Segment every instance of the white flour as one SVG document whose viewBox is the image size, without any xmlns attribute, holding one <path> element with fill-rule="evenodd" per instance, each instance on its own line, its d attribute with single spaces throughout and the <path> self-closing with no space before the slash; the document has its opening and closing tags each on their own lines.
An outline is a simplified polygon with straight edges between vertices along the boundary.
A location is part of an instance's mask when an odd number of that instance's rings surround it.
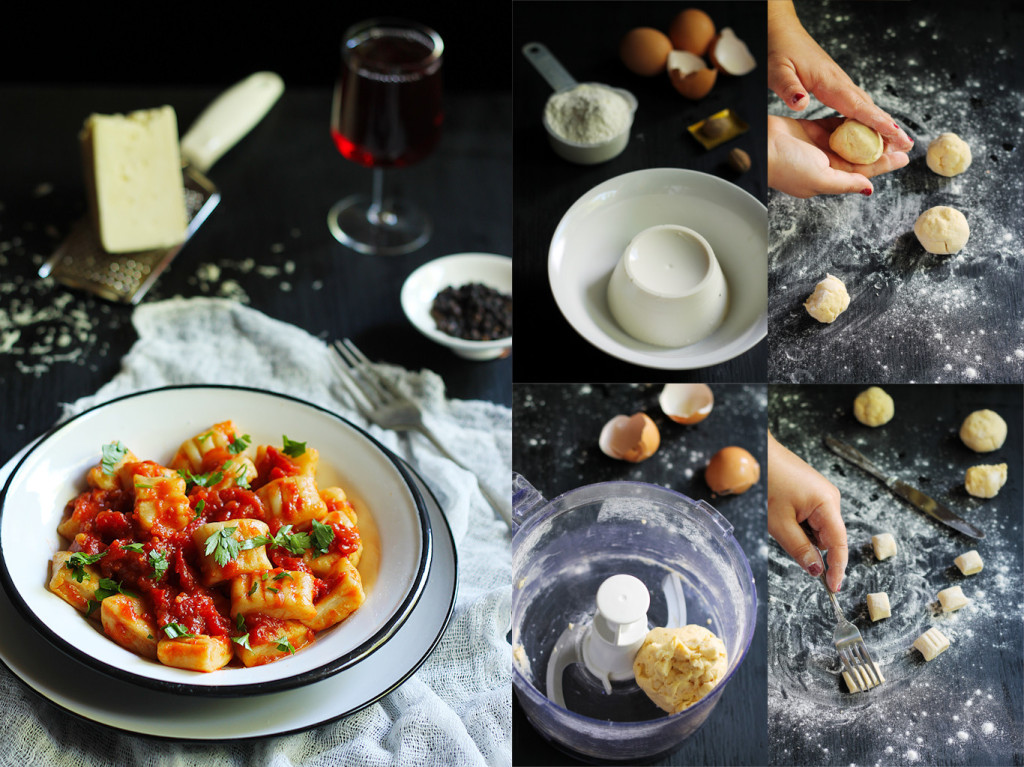
<svg viewBox="0 0 1024 767">
<path fill-rule="evenodd" d="M 772 763 L 846 764 L 863 756 L 866 742 L 879 745 L 869 764 L 926 763 L 968 755 L 967 763 L 995 763 L 1021 748 L 1020 718 L 1006 689 L 983 673 L 997 653 L 1004 658 L 1019 657 L 1023 647 L 1019 617 L 1024 607 L 1022 588 L 1020 497 L 983 502 L 952 491 L 958 511 L 987 531 L 987 538 L 977 543 L 940 531 L 935 523 L 894 496 L 876 480 L 826 451 L 819 440 L 831 429 L 878 464 L 942 498 L 961 481 L 971 458 L 958 452 L 923 448 L 915 455 L 901 454 L 878 432 L 850 428 L 843 434 L 844 413 L 820 413 L 793 387 L 774 387 L 770 399 L 769 422 L 777 438 L 807 460 L 841 490 L 850 546 L 850 563 L 839 601 L 846 617 L 856 624 L 888 681 L 870 693 L 848 694 L 839 676 L 841 666 L 831 641 L 835 620 L 821 582 L 806 576 L 773 541 L 769 553 L 769 742 L 784 744 L 772 757 Z M 932 625 L 949 637 L 952 646 L 930 663 L 924 663 L 911 642 Z M 972 603 L 955 613 L 943 614 L 937 603 L 937 591 L 958 584 Z M 957 438 L 954 414 L 940 413 L 924 440 L 945 445 Z M 865 594 L 886 591 L 892 606 L 892 617 L 873 624 L 866 613 Z M 900 549 L 895 557 L 881 562 L 874 560 L 869 537 L 880 532 L 892 532 Z M 986 563 L 982 573 L 964 578 L 953 565 L 954 556 L 976 547 Z M 833 747 L 833 754 L 822 754 L 819 747 L 844 726 L 859 748 Z"/>
<path fill-rule="evenodd" d="M 631 112 L 629 105 L 621 95 L 605 87 L 589 84 L 581 84 L 570 90 L 553 95 L 548 101 L 545 110 L 545 116 L 548 124 L 559 137 L 578 143 L 593 144 L 608 140 L 624 132 L 630 126 Z"/>
</svg>

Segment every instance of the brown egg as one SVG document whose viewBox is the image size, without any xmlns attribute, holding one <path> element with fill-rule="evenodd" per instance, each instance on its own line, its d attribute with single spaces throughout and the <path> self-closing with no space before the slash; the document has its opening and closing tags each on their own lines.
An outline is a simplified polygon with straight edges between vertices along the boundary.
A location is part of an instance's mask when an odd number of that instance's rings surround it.
<svg viewBox="0 0 1024 767">
<path fill-rule="evenodd" d="M 636 463 L 651 457 L 660 445 L 660 433 L 654 421 L 642 411 L 630 416 L 618 415 L 605 424 L 599 438 L 599 448 L 610 457 Z"/>
<path fill-rule="evenodd" d="M 711 458 L 705 470 L 705 480 L 714 493 L 721 495 L 741 494 L 750 489 L 760 478 L 760 467 L 753 455 L 741 447 L 730 446 L 722 449 Z"/>
<path fill-rule="evenodd" d="M 674 49 L 688 51 L 699 56 L 704 56 L 716 32 L 715 25 L 707 13 L 698 9 L 692 8 L 683 11 L 676 16 L 670 24 L 669 36 Z"/>
<path fill-rule="evenodd" d="M 653 76 L 665 71 L 668 56 L 672 49 L 672 43 L 664 33 L 656 29 L 648 27 L 640 27 L 631 30 L 621 40 L 619 50 L 621 60 L 628 69 L 636 74 L 644 76 Z"/>
</svg>

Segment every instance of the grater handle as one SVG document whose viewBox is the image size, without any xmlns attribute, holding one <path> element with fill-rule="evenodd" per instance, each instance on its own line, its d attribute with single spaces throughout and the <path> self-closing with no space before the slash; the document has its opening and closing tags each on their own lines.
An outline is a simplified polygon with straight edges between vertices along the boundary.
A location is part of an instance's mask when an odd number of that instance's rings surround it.
<svg viewBox="0 0 1024 767">
<path fill-rule="evenodd" d="M 257 72 L 228 89 L 210 104 L 195 121 L 180 142 L 181 155 L 184 162 L 204 173 L 254 127 L 262 119 L 283 93 L 284 83 L 280 76 L 272 72 Z"/>
</svg>

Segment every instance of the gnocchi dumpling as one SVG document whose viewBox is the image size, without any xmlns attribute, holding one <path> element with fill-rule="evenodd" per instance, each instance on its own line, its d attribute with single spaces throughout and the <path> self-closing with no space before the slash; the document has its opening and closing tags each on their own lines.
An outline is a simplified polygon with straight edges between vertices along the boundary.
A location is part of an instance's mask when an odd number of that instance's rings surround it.
<svg viewBox="0 0 1024 767">
<path fill-rule="evenodd" d="M 891 616 L 891 609 L 887 593 L 883 592 L 877 593 L 868 593 L 866 599 L 870 617 L 873 622 Z"/>
<path fill-rule="evenodd" d="M 872 545 L 875 556 L 878 560 L 884 560 L 893 556 L 897 553 L 897 544 L 892 534 L 888 533 L 884 533 L 872 536 Z"/>
<path fill-rule="evenodd" d="M 950 647 L 950 641 L 937 627 L 931 627 L 914 641 L 913 645 L 923 656 L 925 661 L 930 661 Z"/>
<path fill-rule="evenodd" d="M 970 600 L 964 595 L 960 586 L 954 586 L 938 592 L 938 598 L 944 613 L 952 612 L 960 609 L 968 604 Z"/>
<path fill-rule="evenodd" d="M 972 575 L 980 572 L 983 568 L 983 560 L 976 550 L 971 550 L 953 559 L 954 563 L 963 575 Z"/>
</svg>

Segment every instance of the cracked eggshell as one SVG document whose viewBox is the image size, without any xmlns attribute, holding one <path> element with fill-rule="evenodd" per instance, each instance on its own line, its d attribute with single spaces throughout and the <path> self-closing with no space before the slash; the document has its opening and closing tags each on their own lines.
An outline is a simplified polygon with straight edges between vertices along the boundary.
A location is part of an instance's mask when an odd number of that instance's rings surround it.
<svg viewBox="0 0 1024 767">
<path fill-rule="evenodd" d="M 735 446 L 730 446 L 722 449 L 711 458 L 705 470 L 705 481 L 716 495 L 732 495 L 744 493 L 757 483 L 760 477 L 760 467 L 753 455 L 743 448 Z"/>
<path fill-rule="evenodd" d="M 599 448 L 609 457 L 635 463 L 645 460 L 655 453 L 660 445 L 660 433 L 654 421 L 642 411 L 631 416 L 617 415 L 605 424 L 599 438 Z"/>
<path fill-rule="evenodd" d="M 688 425 L 698 423 L 706 418 L 712 410 L 714 403 L 714 396 L 709 386 L 705 384 L 678 384 L 666 384 L 659 397 L 659 403 L 663 412 L 675 422 Z"/>
<path fill-rule="evenodd" d="M 671 81 L 676 90 L 685 97 L 695 101 L 703 98 L 709 93 L 717 78 L 718 71 L 713 68 L 708 68 L 702 58 L 688 51 L 674 50 L 669 54 L 667 62 L 668 73 Z"/>
<path fill-rule="evenodd" d="M 731 28 L 724 28 L 721 32 L 711 43 L 709 49 L 709 56 L 715 68 L 727 74 L 738 76 L 747 74 L 756 68 L 756 61 L 745 43 L 737 37 Z"/>
</svg>

